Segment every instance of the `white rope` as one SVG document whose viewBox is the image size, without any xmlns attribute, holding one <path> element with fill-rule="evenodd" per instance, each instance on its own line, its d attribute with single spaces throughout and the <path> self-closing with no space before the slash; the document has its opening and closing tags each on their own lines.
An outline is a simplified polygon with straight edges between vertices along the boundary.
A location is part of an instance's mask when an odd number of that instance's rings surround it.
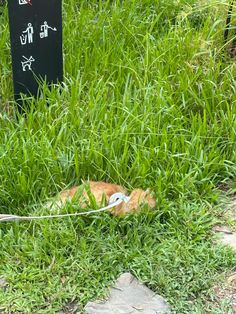
<svg viewBox="0 0 236 314">
<path fill-rule="evenodd" d="M 22 216 L 7 214 L 0 214 L 0 223 L 3 222 L 21 220 L 19 221 L 26 220 L 34 220 L 45 219 L 58 218 L 69 217 L 87 215 L 94 213 L 97 213 L 105 211 L 121 204 L 123 201 L 127 203 L 129 199 L 130 198 L 125 195 L 119 192 L 119 197 L 116 197 L 116 201 L 113 202 L 106 206 L 97 210 L 92 210 L 84 212 L 75 213 L 59 214 L 53 215 L 33 216 Z M 115 196 L 113 194 L 110 199 L 111 199 Z"/>
</svg>

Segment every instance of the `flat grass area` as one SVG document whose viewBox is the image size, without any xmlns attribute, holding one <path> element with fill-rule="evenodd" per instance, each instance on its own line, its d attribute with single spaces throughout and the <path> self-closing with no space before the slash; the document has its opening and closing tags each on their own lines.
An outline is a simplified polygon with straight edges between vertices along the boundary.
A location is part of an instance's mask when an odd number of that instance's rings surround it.
<svg viewBox="0 0 236 314">
<path fill-rule="evenodd" d="M 112 217 L 106 213 L 92 215 L 88 217 L 28 222 L 8 222 L 0 225 L 0 277 L 5 278 L 8 284 L 4 289 L 0 287 L 0 313 L 57 313 L 70 302 L 75 301 L 81 308 L 89 301 L 105 295 L 107 286 L 122 272 L 129 271 L 152 289 L 166 298 L 171 305 L 174 314 L 205 313 L 222 314 L 231 313 L 227 301 L 216 306 L 211 292 L 212 285 L 220 279 L 220 274 L 231 269 L 236 264 L 236 256 L 229 248 L 214 244 L 212 226 L 219 218 L 222 210 L 219 204 L 220 193 L 217 188 L 219 182 L 232 182 L 233 190 L 236 171 L 235 161 L 236 119 L 236 63 L 224 55 L 223 34 L 228 1 L 189 1 L 179 0 L 81 1 L 69 0 L 63 2 L 65 79 L 63 85 L 50 91 L 42 85 L 42 97 L 36 101 L 24 99 L 30 107 L 25 116 L 18 116 L 13 99 L 9 36 L 6 8 L 1 10 L 0 23 L 0 212 L 16 214 L 44 214 L 49 212 L 44 203 L 62 189 L 87 179 L 100 180 L 122 184 L 130 190 L 136 187 L 151 188 L 155 193 L 158 202 L 155 210 L 121 218 Z M 67 207 L 62 212 L 81 210 Z"/>
</svg>

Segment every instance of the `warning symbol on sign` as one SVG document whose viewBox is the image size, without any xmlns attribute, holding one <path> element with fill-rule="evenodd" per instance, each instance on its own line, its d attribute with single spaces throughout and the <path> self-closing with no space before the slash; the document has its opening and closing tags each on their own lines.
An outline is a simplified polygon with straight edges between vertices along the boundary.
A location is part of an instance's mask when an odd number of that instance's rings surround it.
<svg viewBox="0 0 236 314">
<path fill-rule="evenodd" d="M 31 55 L 29 58 L 26 58 L 24 55 L 23 57 L 24 61 L 21 61 L 22 67 L 22 69 L 24 72 L 28 70 L 32 70 L 31 68 L 32 62 L 36 61 L 35 60 Z"/>
<path fill-rule="evenodd" d="M 19 5 L 29 4 L 32 5 L 31 0 L 19 0 Z"/>
<path fill-rule="evenodd" d="M 41 27 L 40 38 L 44 38 L 48 37 L 48 32 L 49 34 L 48 30 L 57 31 L 57 29 L 55 27 L 53 28 L 50 26 L 48 24 L 45 20 L 43 25 L 41 25 Z"/>
<path fill-rule="evenodd" d="M 33 27 L 31 23 L 28 23 L 28 27 L 23 31 L 21 36 L 20 37 L 21 45 L 24 45 L 28 43 L 33 43 L 33 37 L 34 31 Z"/>
</svg>

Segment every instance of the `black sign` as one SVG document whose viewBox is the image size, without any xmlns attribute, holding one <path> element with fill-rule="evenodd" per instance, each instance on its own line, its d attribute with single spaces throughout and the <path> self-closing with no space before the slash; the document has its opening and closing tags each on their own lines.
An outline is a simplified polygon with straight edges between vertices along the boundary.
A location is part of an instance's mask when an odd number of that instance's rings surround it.
<svg viewBox="0 0 236 314">
<path fill-rule="evenodd" d="M 8 0 L 8 6 L 10 27 L 11 47 L 14 85 L 15 99 L 18 100 L 21 93 L 28 95 L 37 96 L 39 83 L 42 80 L 46 80 L 48 85 L 62 81 L 63 77 L 62 37 L 62 23 L 61 0 Z"/>
</svg>

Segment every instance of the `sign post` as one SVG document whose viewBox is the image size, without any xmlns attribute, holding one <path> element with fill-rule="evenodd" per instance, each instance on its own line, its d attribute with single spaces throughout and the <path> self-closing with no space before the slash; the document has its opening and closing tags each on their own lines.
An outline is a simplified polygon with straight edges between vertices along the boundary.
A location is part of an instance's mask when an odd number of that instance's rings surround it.
<svg viewBox="0 0 236 314">
<path fill-rule="evenodd" d="M 10 28 L 12 63 L 15 100 L 19 103 L 21 93 L 28 95 L 37 96 L 38 92 L 39 82 L 43 79 L 49 86 L 62 81 L 63 77 L 62 35 L 62 17 L 61 0 L 8 0 L 8 8 Z"/>
</svg>

